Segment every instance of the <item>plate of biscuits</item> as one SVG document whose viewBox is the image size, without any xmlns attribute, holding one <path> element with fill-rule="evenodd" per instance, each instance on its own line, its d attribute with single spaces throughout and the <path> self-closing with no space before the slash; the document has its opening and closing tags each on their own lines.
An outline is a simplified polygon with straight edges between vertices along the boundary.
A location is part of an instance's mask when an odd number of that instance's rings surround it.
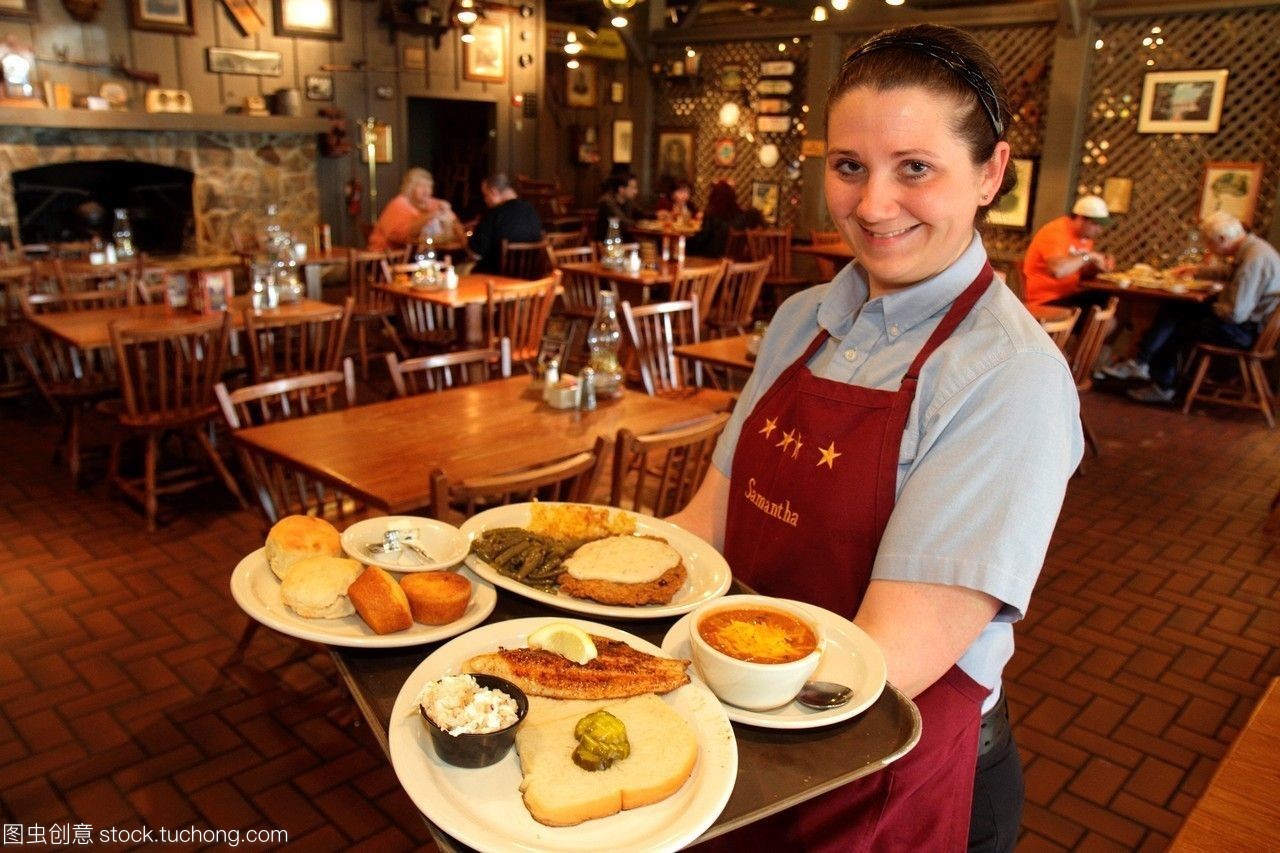
<svg viewBox="0 0 1280 853">
<path fill-rule="evenodd" d="M 297 638 L 338 646 L 369 648 L 386 648 L 419 645 L 453 637 L 481 623 L 497 605 L 494 586 L 466 570 L 399 573 L 344 556 L 339 532 L 328 521 L 308 516 L 288 516 L 272 527 L 264 546 L 243 558 L 232 573 L 230 584 L 233 597 L 245 613 L 265 626 Z"/>
</svg>

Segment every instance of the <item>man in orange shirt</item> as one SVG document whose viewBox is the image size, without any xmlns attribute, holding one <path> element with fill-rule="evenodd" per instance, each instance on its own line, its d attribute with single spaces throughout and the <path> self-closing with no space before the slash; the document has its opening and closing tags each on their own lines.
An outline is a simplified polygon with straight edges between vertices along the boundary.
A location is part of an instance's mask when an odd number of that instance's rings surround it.
<svg viewBox="0 0 1280 853">
<path fill-rule="evenodd" d="M 1023 264 L 1024 286 L 1024 302 L 1029 305 L 1056 304 L 1060 305 L 1083 306 L 1103 303 L 1093 294 L 1082 293 L 1079 286 L 1083 274 L 1113 270 L 1115 261 L 1110 255 L 1094 251 L 1094 241 L 1111 222 L 1110 213 L 1104 200 L 1098 196 L 1088 195 L 1077 199 L 1070 216 L 1063 216 L 1049 222 L 1036 233 L 1027 250 Z"/>
</svg>

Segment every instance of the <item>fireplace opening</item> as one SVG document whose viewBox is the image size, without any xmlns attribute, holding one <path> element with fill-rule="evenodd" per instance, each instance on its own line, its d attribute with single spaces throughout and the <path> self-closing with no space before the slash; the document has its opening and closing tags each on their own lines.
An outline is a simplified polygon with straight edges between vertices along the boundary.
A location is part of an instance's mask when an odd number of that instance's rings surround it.
<svg viewBox="0 0 1280 853">
<path fill-rule="evenodd" d="M 180 168 L 132 161 L 106 160 L 46 165 L 12 173 L 20 239 L 26 244 L 89 240 L 95 235 L 110 241 L 113 209 L 124 208 L 129 212 L 135 248 L 152 255 L 172 255 L 191 250 L 196 241 L 193 208 L 193 172 Z"/>
</svg>

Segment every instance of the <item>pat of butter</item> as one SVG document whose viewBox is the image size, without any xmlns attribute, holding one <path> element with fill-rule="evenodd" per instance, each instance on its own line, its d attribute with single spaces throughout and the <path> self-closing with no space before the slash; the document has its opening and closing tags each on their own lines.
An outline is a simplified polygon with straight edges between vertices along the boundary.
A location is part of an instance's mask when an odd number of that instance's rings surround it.
<svg viewBox="0 0 1280 853">
<path fill-rule="evenodd" d="M 402 541 L 416 540 L 419 535 L 419 528 L 413 526 L 412 522 L 405 520 L 397 520 L 386 523 L 386 531 L 397 531 Z"/>
</svg>

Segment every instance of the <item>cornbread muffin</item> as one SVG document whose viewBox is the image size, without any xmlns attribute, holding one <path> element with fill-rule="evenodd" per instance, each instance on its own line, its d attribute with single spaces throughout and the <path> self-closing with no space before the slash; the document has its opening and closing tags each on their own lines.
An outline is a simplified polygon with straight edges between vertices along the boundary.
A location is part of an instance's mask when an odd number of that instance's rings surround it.
<svg viewBox="0 0 1280 853">
<path fill-rule="evenodd" d="M 404 592 L 390 573 L 376 566 L 368 566 L 347 590 L 348 597 L 363 620 L 378 634 L 392 633 L 408 629 L 413 623 L 409 602 Z"/>
<path fill-rule="evenodd" d="M 471 582 L 461 574 L 445 571 L 411 573 L 401 578 L 400 585 L 407 597 L 414 621 L 430 625 L 446 624 L 461 617 L 465 612 L 471 596 Z"/>
<path fill-rule="evenodd" d="M 326 520 L 310 516 L 294 515 L 283 518 L 272 527 L 265 542 L 265 555 L 269 566 L 278 579 L 283 580 L 287 569 L 296 561 L 308 556 L 319 555 L 335 557 L 343 557 L 339 532 Z"/>
<path fill-rule="evenodd" d="M 361 575 L 362 565 L 354 560 L 329 556 L 306 556 L 290 565 L 281 583 L 280 592 L 283 603 L 304 618 L 318 618 L 333 619 L 350 615 L 356 611 L 347 595 L 348 588 Z"/>
</svg>

